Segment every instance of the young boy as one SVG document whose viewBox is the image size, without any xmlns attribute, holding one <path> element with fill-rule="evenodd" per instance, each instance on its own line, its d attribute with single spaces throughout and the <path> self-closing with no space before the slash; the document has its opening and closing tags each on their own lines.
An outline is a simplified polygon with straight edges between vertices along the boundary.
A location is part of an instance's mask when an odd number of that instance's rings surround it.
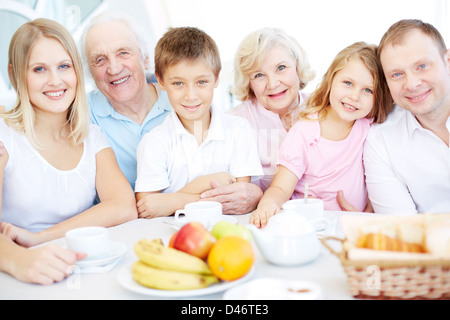
<svg viewBox="0 0 450 320">
<path fill-rule="evenodd" d="M 250 182 L 252 176 L 262 176 L 263 174 L 253 135 L 247 120 L 226 114 L 222 114 L 212 108 L 213 92 L 217 86 L 221 65 L 218 49 L 214 41 L 205 33 L 198 28 L 171 28 L 159 41 L 155 49 L 155 73 L 160 87 L 167 92 L 173 111 L 160 126 L 156 127 L 142 138 L 137 151 L 137 168 L 136 195 L 139 218 L 149 218 L 172 215 L 177 209 L 184 208 L 185 204 L 199 200 L 201 193 L 211 188 L 211 181 L 215 180 L 222 184 L 227 184 L 241 181 Z"/>
</svg>

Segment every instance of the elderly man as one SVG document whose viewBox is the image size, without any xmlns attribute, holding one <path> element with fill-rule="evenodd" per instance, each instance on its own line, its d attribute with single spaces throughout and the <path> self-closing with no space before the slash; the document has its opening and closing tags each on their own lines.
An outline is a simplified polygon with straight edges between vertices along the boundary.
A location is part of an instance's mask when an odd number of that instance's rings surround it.
<svg viewBox="0 0 450 320">
<path fill-rule="evenodd" d="M 156 84 L 148 83 L 146 79 L 149 66 L 150 58 L 140 31 L 128 17 L 119 14 L 109 13 L 95 17 L 86 29 L 84 34 L 83 47 L 87 65 L 98 89 L 88 95 L 88 100 L 91 112 L 91 121 L 101 127 L 116 155 L 119 165 L 133 188 L 136 180 L 136 148 L 142 136 L 162 122 L 172 109 L 165 92 L 160 90 Z"/>
<path fill-rule="evenodd" d="M 161 123 L 172 109 L 165 91 L 161 91 L 157 84 L 147 83 L 146 76 L 149 66 L 150 59 L 146 49 L 144 39 L 131 19 L 117 14 L 105 14 L 94 18 L 86 29 L 83 42 L 86 61 L 98 89 L 89 95 L 89 101 L 92 122 L 100 126 L 108 138 L 110 143 L 116 154 L 119 165 L 134 189 L 136 177 L 136 151 L 138 143 L 144 134 Z M 240 182 L 232 185 L 221 186 L 213 180 L 211 192 L 202 195 L 202 199 L 222 202 L 224 213 L 235 214 L 247 213 L 254 209 L 262 194 L 261 188 L 253 184 Z"/>
<path fill-rule="evenodd" d="M 383 124 L 373 126 L 365 143 L 364 160 L 366 172 L 366 180 L 369 196 L 376 213 L 401 214 L 450 212 L 450 157 L 449 142 L 450 120 L 450 52 L 445 45 L 443 38 L 433 26 L 418 20 L 402 20 L 391 26 L 381 40 L 378 53 L 392 97 L 397 105 L 396 109 Z"/>
</svg>

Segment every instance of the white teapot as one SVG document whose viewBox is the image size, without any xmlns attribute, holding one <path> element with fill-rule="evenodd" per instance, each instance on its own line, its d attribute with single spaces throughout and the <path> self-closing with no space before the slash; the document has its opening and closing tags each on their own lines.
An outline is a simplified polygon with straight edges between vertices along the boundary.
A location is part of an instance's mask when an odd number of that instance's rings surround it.
<svg viewBox="0 0 450 320">
<path fill-rule="evenodd" d="M 304 216 L 295 213 L 286 211 L 281 211 L 270 218 L 265 228 L 259 229 L 253 225 L 246 226 L 251 230 L 256 243 L 260 251 L 266 260 L 273 264 L 287 266 L 299 265 L 310 262 L 316 259 L 320 252 L 320 244 L 314 229 Z"/>
</svg>

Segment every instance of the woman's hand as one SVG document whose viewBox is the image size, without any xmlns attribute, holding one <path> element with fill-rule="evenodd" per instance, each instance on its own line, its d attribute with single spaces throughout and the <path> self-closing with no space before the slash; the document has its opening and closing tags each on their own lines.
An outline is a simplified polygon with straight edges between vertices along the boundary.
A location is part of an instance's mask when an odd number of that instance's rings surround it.
<svg viewBox="0 0 450 320">
<path fill-rule="evenodd" d="M 0 233 L 4 235 L 11 240 L 19 245 L 27 248 L 35 246 L 44 242 L 44 241 L 40 239 L 38 234 L 32 233 L 24 229 L 15 226 L 9 223 L 2 222 L 4 223 L 0 223 Z"/>
<path fill-rule="evenodd" d="M 52 244 L 31 249 L 20 248 L 14 256 L 10 265 L 11 267 L 8 272 L 17 279 L 21 281 L 39 284 L 48 285 L 61 281 L 72 274 L 73 268 L 77 261 L 85 258 L 86 254 L 78 253 L 62 248 Z"/>
</svg>

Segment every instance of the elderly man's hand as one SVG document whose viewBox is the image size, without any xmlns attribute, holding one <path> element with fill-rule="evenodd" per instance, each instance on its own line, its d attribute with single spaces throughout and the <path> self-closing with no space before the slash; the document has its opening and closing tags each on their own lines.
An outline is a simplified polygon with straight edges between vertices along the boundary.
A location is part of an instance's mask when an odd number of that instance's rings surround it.
<svg viewBox="0 0 450 320">
<path fill-rule="evenodd" d="M 212 189 L 201 194 L 201 200 L 216 201 L 222 203 L 223 211 L 224 214 L 245 214 L 253 211 L 256 207 L 263 193 L 259 186 L 252 183 L 242 182 L 238 182 L 226 185 L 222 185 L 215 181 L 211 181 L 211 185 Z"/>
</svg>

